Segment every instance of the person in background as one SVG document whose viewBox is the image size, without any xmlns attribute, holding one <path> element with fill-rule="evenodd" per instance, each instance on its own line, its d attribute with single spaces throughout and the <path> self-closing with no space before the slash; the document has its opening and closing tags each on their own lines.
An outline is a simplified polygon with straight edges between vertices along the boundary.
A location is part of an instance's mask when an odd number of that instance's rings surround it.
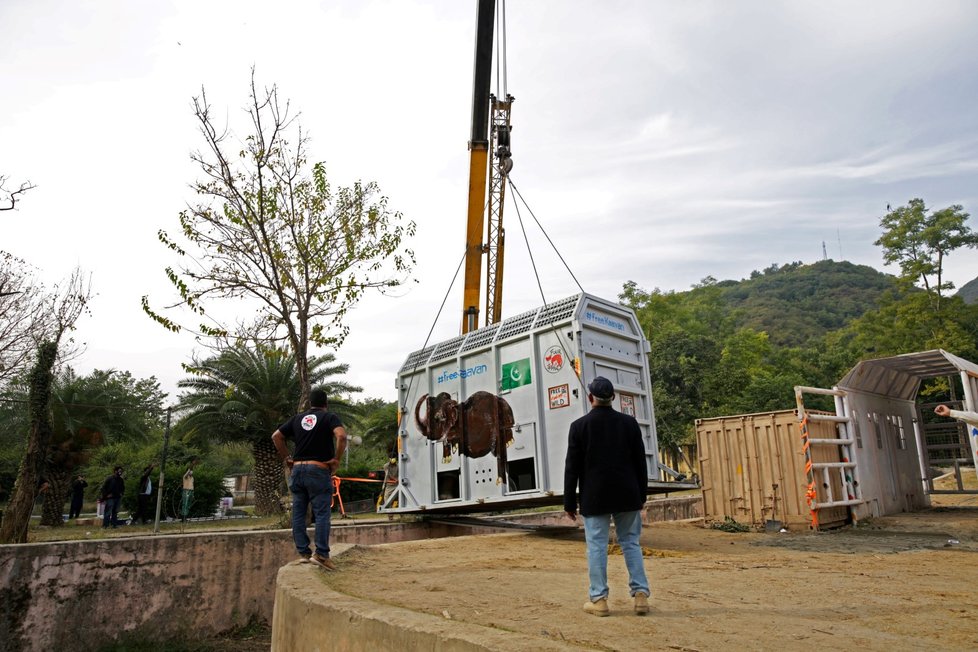
<svg viewBox="0 0 978 652">
<path fill-rule="evenodd" d="M 571 424 L 565 466 L 564 507 L 567 518 L 576 523 L 578 507 L 577 495 L 580 484 L 580 511 L 584 522 L 589 578 L 589 600 L 583 607 L 585 612 L 598 616 L 608 616 L 610 612 L 608 605 L 607 562 L 610 522 L 614 520 L 617 540 L 622 552 L 629 577 L 629 589 L 634 602 L 634 613 L 641 615 L 648 613 L 649 584 L 645 574 L 643 552 L 639 541 L 642 528 L 642 509 L 646 499 L 647 479 L 646 456 L 641 430 L 635 418 L 617 411 L 611 406 L 615 395 L 613 384 L 606 378 L 598 376 L 588 385 L 588 398 L 592 410 Z"/>
<path fill-rule="evenodd" d="M 327 393 L 321 389 L 314 389 L 310 394 L 310 409 L 293 416 L 271 435 L 280 457 L 289 468 L 290 486 L 292 494 L 292 526 L 294 543 L 301 559 L 313 562 L 330 571 L 337 569 L 329 555 L 329 542 L 333 481 L 332 474 L 338 467 L 346 446 L 347 434 L 338 416 L 328 411 Z M 310 503 L 314 514 L 316 551 L 312 553 L 305 520 L 306 510 Z M 290 456 L 286 443 L 287 438 L 295 439 L 295 453 Z"/>
<path fill-rule="evenodd" d="M 84 491 L 88 484 L 83 475 L 79 474 L 73 480 L 71 486 L 71 497 L 69 513 L 69 519 L 79 518 L 84 498 Z"/>
<path fill-rule="evenodd" d="M 103 483 L 100 494 L 104 504 L 103 528 L 114 528 L 118 527 L 118 513 L 124 493 L 124 469 L 120 466 L 116 466 L 112 475 L 108 476 Z"/>
<path fill-rule="evenodd" d="M 384 466 L 384 485 L 381 499 L 382 504 L 386 504 L 391 495 L 396 491 L 399 474 L 396 446 L 392 451 L 387 461 Z M 390 507 L 397 507 L 395 500 Z"/>
<path fill-rule="evenodd" d="M 156 465 L 153 463 L 144 468 L 141 475 L 138 486 L 137 501 L 137 509 L 132 519 L 133 524 L 140 522 L 145 524 L 152 520 L 150 505 L 150 501 L 152 492 L 152 486 L 151 475 Z"/>
<path fill-rule="evenodd" d="M 191 506 L 193 502 L 194 488 L 194 468 L 198 462 L 196 458 L 191 461 L 187 470 L 183 476 L 182 485 L 181 514 L 181 521 L 185 522 L 189 514 Z"/>
</svg>

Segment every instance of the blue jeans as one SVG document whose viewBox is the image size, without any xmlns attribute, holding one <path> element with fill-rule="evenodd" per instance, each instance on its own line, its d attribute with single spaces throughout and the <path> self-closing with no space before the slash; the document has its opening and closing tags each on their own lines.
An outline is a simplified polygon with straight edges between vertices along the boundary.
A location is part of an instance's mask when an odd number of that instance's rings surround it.
<svg viewBox="0 0 978 652">
<path fill-rule="evenodd" d="M 315 535 L 316 551 L 320 556 L 329 557 L 329 540 L 333 483 L 332 476 L 330 471 L 311 464 L 293 465 L 289 479 L 292 496 L 292 524 L 293 536 L 297 551 L 301 555 L 311 554 L 309 538 L 306 529 L 306 515 L 307 507 L 311 502 L 315 523 Z"/>
<path fill-rule="evenodd" d="M 645 572 L 642 550 L 639 541 L 642 527 L 641 510 L 589 516 L 582 516 L 585 530 L 589 576 L 589 597 L 592 602 L 608 597 L 609 591 L 607 580 L 607 557 L 610 523 L 613 517 L 615 525 L 617 541 L 622 550 L 629 577 L 629 587 L 631 597 L 640 592 L 651 595 Z"/>
<path fill-rule="evenodd" d="M 117 515 L 121 500 L 118 496 L 114 498 L 107 498 L 104 502 L 103 524 L 102 527 L 104 528 L 117 526 Z"/>
</svg>

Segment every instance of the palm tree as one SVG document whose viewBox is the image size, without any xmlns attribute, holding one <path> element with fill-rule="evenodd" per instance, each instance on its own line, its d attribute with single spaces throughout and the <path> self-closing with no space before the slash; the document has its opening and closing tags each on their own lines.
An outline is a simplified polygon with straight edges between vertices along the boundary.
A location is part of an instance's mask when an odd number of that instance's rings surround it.
<svg viewBox="0 0 978 652">
<path fill-rule="evenodd" d="M 396 446 L 396 440 L 398 429 L 398 407 L 396 402 L 387 402 L 382 399 L 370 398 L 357 403 L 357 406 L 360 410 L 359 429 L 358 433 L 363 437 L 363 447 L 374 449 L 389 454 Z"/>
<path fill-rule="evenodd" d="M 285 476 L 270 435 L 293 413 L 301 395 L 300 381 L 293 355 L 284 350 L 260 346 L 236 345 L 187 367 L 192 376 L 178 382 L 178 387 L 190 390 L 179 397 L 178 408 L 185 413 L 182 426 L 197 435 L 222 442 L 243 441 L 251 444 L 254 459 L 255 511 L 256 515 L 271 515 L 283 511 L 278 492 Z M 363 390 L 332 377 L 347 373 L 349 365 L 336 363 L 334 354 L 310 357 L 309 376 L 313 386 L 322 387 L 330 397 L 330 409 L 346 422 L 356 418 L 355 408 L 339 396 Z"/>
<path fill-rule="evenodd" d="M 127 371 L 95 370 L 87 376 L 78 376 L 69 366 L 55 377 L 52 387 L 51 406 L 52 435 L 45 466 L 45 478 L 49 484 L 42 512 L 41 525 L 61 526 L 63 509 L 70 490 L 70 481 L 73 471 L 87 464 L 96 448 L 107 441 L 145 441 L 152 431 L 158 430 L 161 424 L 165 396 L 155 378 L 137 380 Z"/>
<path fill-rule="evenodd" d="M 95 449 L 107 440 L 141 440 L 160 425 L 164 397 L 155 378 L 136 380 L 127 372 L 108 370 L 95 370 L 87 376 L 79 376 L 71 367 L 64 367 L 52 379 L 48 409 L 51 433 L 44 457 L 42 475 L 50 487 L 44 495 L 41 524 L 55 527 L 63 525 L 62 513 L 70 488 L 70 479 L 73 472 L 86 465 Z M 29 428 L 27 411 L 17 410 L 7 415 L 2 430 L 19 434 Z M 14 405 L 27 402 L 27 387 L 19 382 L 9 386 L 7 394 Z"/>
</svg>

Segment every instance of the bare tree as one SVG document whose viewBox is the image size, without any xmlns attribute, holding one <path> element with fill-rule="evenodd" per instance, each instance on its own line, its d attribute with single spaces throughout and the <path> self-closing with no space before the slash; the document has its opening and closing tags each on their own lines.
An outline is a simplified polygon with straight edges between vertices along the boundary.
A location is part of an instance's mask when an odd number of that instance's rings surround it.
<svg viewBox="0 0 978 652">
<path fill-rule="evenodd" d="M 28 368 L 41 342 L 54 339 L 60 342 L 59 358 L 63 361 L 77 354 L 78 350 L 72 339 L 61 339 L 73 326 L 79 315 L 72 314 L 75 309 L 84 310 L 90 294 L 90 282 L 81 271 L 76 269 L 70 278 L 50 291 L 37 279 L 36 270 L 24 261 L 0 250 L 0 387 Z M 83 295 L 82 300 L 73 294 Z"/>
<path fill-rule="evenodd" d="M 26 451 L 19 470 L 11 499 L 0 524 L 0 543 L 26 543 L 30 518 L 40 485 L 40 475 L 51 439 L 50 400 L 53 371 L 58 358 L 59 347 L 66 337 L 82 314 L 86 312 L 91 293 L 89 278 L 77 268 L 68 280 L 45 298 L 45 308 L 50 316 L 46 332 L 47 337 L 38 347 L 38 352 L 29 379 L 28 399 L 30 426 Z"/>
<path fill-rule="evenodd" d="M 6 211 L 13 210 L 19 200 L 19 196 L 37 187 L 29 181 L 22 182 L 17 189 L 9 189 L 5 187 L 9 177 L 0 174 L 0 211 Z"/>
<path fill-rule="evenodd" d="M 37 334 L 45 330 L 42 324 L 46 319 L 43 286 L 37 281 L 32 268 L 26 262 L 0 250 L 0 387 L 28 366 L 38 347 Z"/>
<path fill-rule="evenodd" d="M 197 326 L 198 335 L 229 339 L 238 334 L 273 345 L 286 344 L 295 356 L 300 383 L 299 409 L 308 405 L 309 384 L 308 345 L 337 347 L 348 333 L 342 318 L 368 289 L 390 290 L 406 281 L 414 262 L 413 251 L 402 247 L 402 241 L 416 230 L 413 222 L 404 223 L 400 213 L 390 211 L 376 184 L 356 182 L 352 187 L 333 188 L 327 179 L 324 163 L 310 164 L 307 159 L 308 141 L 295 117 L 289 115 L 289 102 L 280 103 L 276 86 L 259 92 L 252 72 L 249 107 L 250 131 L 242 143 L 226 129 L 218 128 L 204 92 L 192 103 L 206 147 L 192 155 L 204 176 L 192 185 L 199 198 L 180 214 L 181 243 L 161 230 L 158 238 L 181 258 L 182 265 L 165 269 L 181 300 L 167 308 L 183 307 L 204 316 L 204 303 L 212 299 L 232 299 L 240 312 L 253 305 L 255 312 L 232 329 L 207 315 L 211 322 Z M 150 307 L 147 296 L 143 297 L 143 310 L 172 332 L 184 327 Z"/>
</svg>

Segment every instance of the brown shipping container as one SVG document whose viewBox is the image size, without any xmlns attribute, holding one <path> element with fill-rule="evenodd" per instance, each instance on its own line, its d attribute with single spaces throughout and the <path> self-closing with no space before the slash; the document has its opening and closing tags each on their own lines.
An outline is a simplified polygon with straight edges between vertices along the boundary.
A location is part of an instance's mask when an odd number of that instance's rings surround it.
<svg viewBox="0 0 978 652">
<path fill-rule="evenodd" d="M 805 471 L 805 454 L 795 410 L 782 411 L 696 420 L 697 453 L 706 522 L 721 521 L 729 517 L 741 523 L 763 528 L 767 520 L 777 520 L 793 529 L 808 528 L 811 524 L 811 515 L 805 495 L 809 481 Z M 819 528 L 829 528 L 844 524 L 848 519 L 848 507 L 835 507 L 818 510 Z M 838 446 L 812 446 L 815 462 L 840 462 Z M 826 422 L 810 422 L 809 435 L 813 438 L 834 438 L 838 436 L 834 424 Z M 818 481 L 817 485 L 818 501 L 825 500 L 824 490 Z"/>
</svg>

